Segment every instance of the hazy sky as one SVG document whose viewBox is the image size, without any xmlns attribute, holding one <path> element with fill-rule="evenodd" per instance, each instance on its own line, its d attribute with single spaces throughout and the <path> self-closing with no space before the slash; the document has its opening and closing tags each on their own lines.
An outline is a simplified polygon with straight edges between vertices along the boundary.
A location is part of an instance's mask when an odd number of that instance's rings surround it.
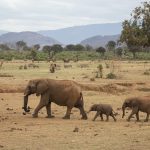
<svg viewBox="0 0 150 150">
<path fill-rule="evenodd" d="M 135 7 L 140 5 L 141 1 L 142 2 L 146 0 L 0 0 L 0 30 L 17 31 L 31 30 L 34 31 L 40 30 L 55 29 L 72 26 L 81 25 L 101 23 L 121 22 L 125 19 L 130 17 L 130 13 Z"/>
</svg>

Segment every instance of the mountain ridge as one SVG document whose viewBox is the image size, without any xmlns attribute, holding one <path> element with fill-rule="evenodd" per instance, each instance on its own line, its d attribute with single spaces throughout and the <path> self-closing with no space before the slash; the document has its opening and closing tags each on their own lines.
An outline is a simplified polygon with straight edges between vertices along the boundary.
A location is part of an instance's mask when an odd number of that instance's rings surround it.
<svg viewBox="0 0 150 150">
<path fill-rule="evenodd" d="M 31 46 L 35 44 L 46 45 L 61 44 L 60 42 L 52 38 L 41 35 L 38 33 L 30 31 L 24 31 L 22 32 L 9 32 L 1 35 L 0 38 L 0 43 L 5 43 L 14 44 L 18 41 L 21 41 L 22 40 L 27 43 L 28 46 Z"/>
<path fill-rule="evenodd" d="M 62 43 L 66 45 L 67 44 L 77 44 L 86 39 L 97 35 L 116 35 L 121 33 L 122 28 L 122 24 L 120 23 L 107 23 L 103 24 L 92 24 L 86 25 L 76 26 L 65 28 L 53 30 L 42 30 L 37 32 L 43 35 L 48 36 L 49 36 L 55 39 L 56 39 Z"/>
</svg>

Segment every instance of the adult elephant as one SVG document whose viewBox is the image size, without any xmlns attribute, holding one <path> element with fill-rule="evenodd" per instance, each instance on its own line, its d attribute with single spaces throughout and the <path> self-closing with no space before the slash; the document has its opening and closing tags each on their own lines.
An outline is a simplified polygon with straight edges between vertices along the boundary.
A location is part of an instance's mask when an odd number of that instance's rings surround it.
<svg viewBox="0 0 150 150">
<path fill-rule="evenodd" d="M 138 122 L 139 120 L 139 111 L 141 111 L 147 113 L 146 119 L 143 121 L 147 122 L 149 118 L 150 110 L 150 97 L 132 97 L 134 98 L 129 98 L 125 100 L 122 106 L 122 110 L 123 112 L 122 119 L 125 115 L 125 108 L 128 107 L 132 109 L 132 111 L 127 120 L 127 121 L 131 121 L 130 120 L 134 114 L 136 114 L 136 118 Z"/>
<path fill-rule="evenodd" d="M 70 119 L 70 116 L 72 108 L 75 107 L 79 109 L 82 116 L 82 119 L 87 119 L 87 116 L 84 110 L 84 105 L 83 98 L 82 94 L 81 89 L 77 84 L 76 82 L 67 80 L 62 80 L 44 79 L 37 79 L 33 80 L 30 80 L 25 90 L 24 95 L 24 106 L 23 108 L 25 112 L 28 112 L 29 110 L 27 106 L 28 102 L 28 96 L 36 93 L 36 96 L 42 95 L 40 101 L 38 105 L 35 109 L 33 114 L 31 115 L 34 117 L 38 117 L 38 114 L 39 110 L 45 106 L 47 111 L 47 117 L 49 118 L 54 117 L 51 113 L 51 102 L 53 102 L 61 106 L 67 106 L 67 111 L 63 119 Z"/>
</svg>

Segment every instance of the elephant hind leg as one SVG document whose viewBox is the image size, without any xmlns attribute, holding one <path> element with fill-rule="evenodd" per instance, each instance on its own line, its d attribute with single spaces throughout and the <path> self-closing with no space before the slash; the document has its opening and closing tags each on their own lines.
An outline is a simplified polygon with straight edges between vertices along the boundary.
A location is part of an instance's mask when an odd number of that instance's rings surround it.
<svg viewBox="0 0 150 150">
<path fill-rule="evenodd" d="M 149 113 L 147 113 L 146 119 L 143 121 L 148 122 L 149 117 Z"/>
<path fill-rule="evenodd" d="M 86 115 L 85 111 L 83 107 L 79 107 L 80 113 L 82 116 L 82 118 L 80 119 L 87 120 L 88 119 L 87 114 Z"/>
<path fill-rule="evenodd" d="M 64 115 L 63 119 L 70 119 L 70 117 L 71 111 L 73 107 L 71 107 L 67 106 L 67 110 L 65 116 Z"/>
</svg>

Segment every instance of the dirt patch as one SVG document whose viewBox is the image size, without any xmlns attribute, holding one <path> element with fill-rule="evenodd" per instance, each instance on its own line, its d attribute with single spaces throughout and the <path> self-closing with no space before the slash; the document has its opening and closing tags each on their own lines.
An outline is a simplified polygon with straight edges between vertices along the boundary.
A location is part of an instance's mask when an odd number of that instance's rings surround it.
<svg viewBox="0 0 150 150">
<path fill-rule="evenodd" d="M 104 92 L 112 94 L 117 94 L 122 93 L 128 90 L 127 89 L 127 88 L 122 87 L 115 84 L 100 85 L 88 84 L 80 84 L 81 88 L 86 91 L 95 91 Z"/>
<path fill-rule="evenodd" d="M 0 93 L 23 93 L 25 88 L 25 86 L 21 86 L 17 85 L 13 86 L 5 85 L 0 85 Z"/>
</svg>

